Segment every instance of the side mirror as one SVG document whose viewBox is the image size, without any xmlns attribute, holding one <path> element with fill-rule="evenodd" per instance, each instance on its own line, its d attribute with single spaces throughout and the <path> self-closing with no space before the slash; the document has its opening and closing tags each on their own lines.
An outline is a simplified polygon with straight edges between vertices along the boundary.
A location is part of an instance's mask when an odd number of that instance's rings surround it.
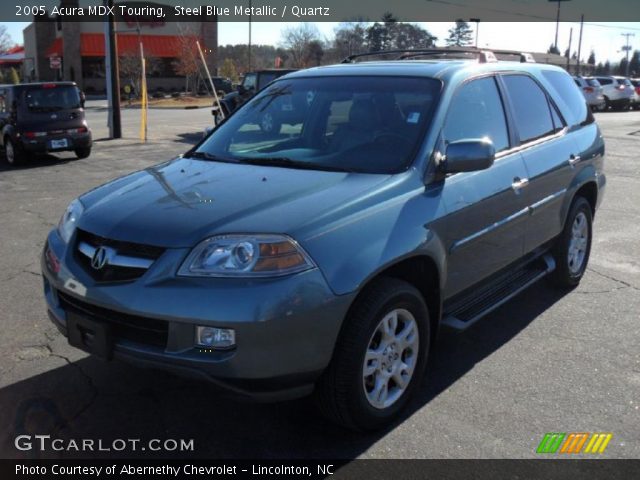
<svg viewBox="0 0 640 480">
<path fill-rule="evenodd" d="M 447 147 L 444 161 L 441 166 L 442 173 L 453 173 L 477 171 L 487 169 L 493 165 L 495 157 L 495 149 L 492 142 L 487 139 L 465 139 L 450 143 Z"/>
<path fill-rule="evenodd" d="M 243 94 L 246 92 L 246 88 L 241 84 L 240 83 L 237 87 L 237 89 L 238 93 L 242 95 Z"/>
</svg>

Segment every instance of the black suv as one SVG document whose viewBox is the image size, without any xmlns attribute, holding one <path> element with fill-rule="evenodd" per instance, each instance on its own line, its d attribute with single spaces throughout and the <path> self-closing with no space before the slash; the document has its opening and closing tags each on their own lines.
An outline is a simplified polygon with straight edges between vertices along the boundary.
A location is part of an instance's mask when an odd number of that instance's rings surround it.
<svg viewBox="0 0 640 480">
<path fill-rule="evenodd" d="M 84 96 L 74 82 L 51 82 L 49 83 L 30 83 L 15 85 L 0 85 L 0 142 L 4 149 L 7 162 L 13 166 L 23 163 L 32 154 L 42 154 L 50 152 L 73 151 L 79 159 L 90 156 L 92 141 L 91 132 L 85 120 L 84 107 Z"/>
<path fill-rule="evenodd" d="M 266 69 L 246 73 L 243 78 L 242 83 L 238 86 L 237 91 L 229 93 L 223 97 L 220 101 L 225 117 L 229 115 L 250 99 L 272 81 L 288 73 L 296 71 L 292 69 Z M 222 117 L 219 112 L 217 104 L 214 99 L 212 114 L 214 116 L 216 125 L 222 121 Z"/>
</svg>

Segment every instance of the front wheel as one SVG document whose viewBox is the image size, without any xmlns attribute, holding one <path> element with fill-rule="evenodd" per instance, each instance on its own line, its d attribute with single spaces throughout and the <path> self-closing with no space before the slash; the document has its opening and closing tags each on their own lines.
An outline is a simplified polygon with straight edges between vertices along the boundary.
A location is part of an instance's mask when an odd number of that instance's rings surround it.
<svg viewBox="0 0 640 480">
<path fill-rule="evenodd" d="M 554 258 L 556 262 L 556 269 L 553 275 L 553 279 L 557 286 L 567 288 L 572 288 L 578 285 L 586 270 L 590 254 L 592 239 L 592 211 L 589 203 L 584 197 L 577 197 L 572 205 L 563 230 L 558 238 L 553 250 Z"/>
<path fill-rule="evenodd" d="M 430 340 L 430 326 L 428 309 L 421 294 L 415 287 L 401 280 L 390 278 L 380 278 L 365 290 L 352 308 L 338 340 L 332 361 L 317 384 L 316 397 L 319 408 L 329 419 L 343 426 L 356 430 L 373 430 L 381 428 L 394 420 L 398 416 L 422 378 L 425 370 Z"/>
</svg>

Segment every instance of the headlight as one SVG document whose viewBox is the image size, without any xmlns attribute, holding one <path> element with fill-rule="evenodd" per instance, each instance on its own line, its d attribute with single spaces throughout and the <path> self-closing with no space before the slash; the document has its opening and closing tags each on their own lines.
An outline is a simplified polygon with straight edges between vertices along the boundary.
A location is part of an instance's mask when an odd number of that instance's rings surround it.
<svg viewBox="0 0 640 480">
<path fill-rule="evenodd" d="M 314 263 L 295 241 L 285 235 L 223 235 L 209 238 L 200 243 L 189 255 L 178 272 L 182 276 L 241 277 L 269 277 L 280 276 L 299 272 L 316 267 Z"/>
<path fill-rule="evenodd" d="M 84 210 L 83 206 L 77 198 L 70 203 L 60 220 L 58 226 L 58 232 L 65 243 L 68 243 L 77 225 L 77 223 Z"/>
</svg>

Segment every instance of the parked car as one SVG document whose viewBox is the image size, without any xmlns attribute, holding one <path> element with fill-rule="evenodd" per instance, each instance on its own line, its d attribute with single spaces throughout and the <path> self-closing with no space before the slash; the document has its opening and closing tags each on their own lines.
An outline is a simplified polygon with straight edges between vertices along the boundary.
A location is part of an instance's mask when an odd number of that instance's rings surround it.
<svg viewBox="0 0 640 480">
<path fill-rule="evenodd" d="M 632 98 L 632 107 L 636 109 L 640 108 L 640 79 L 632 79 L 630 80 L 634 88 L 635 93 L 633 97 Z"/>
<path fill-rule="evenodd" d="M 606 109 L 612 108 L 618 110 L 624 110 L 629 108 L 634 94 L 634 89 L 629 80 L 623 77 L 609 76 L 598 76 L 596 78 L 603 88 L 603 94 L 605 98 Z"/>
<path fill-rule="evenodd" d="M 581 90 L 589 106 L 593 110 L 600 111 L 604 109 L 606 105 L 606 102 L 603 93 L 603 88 L 600 84 L 597 79 L 590 77 L 575 76 L 574 80 L 576 84 Z"/>
<path fill-rule="evenodd" d="M 47 307 L 52 321 L 73 346 L 101 356 L 208 379 L 233 394 L 264 400 L 292 399 L 313 393 L 326 416 L 358 431 L 379 428 L 397 418 L 423 379 L 429 355 L 441 327 L 463 330 L 540 279 L 550 277 L 559 288 L 575 288 L 586 270 L 592 242 L 592 222 L 606 187 L 603 137 L 579 89 L 562 68 L 528 63 L 400 60 L 322 67 L 287 74 L 270 84 L 183 156 L 109 182 L 74 199 L 46 240 L 41 261 Z M 255 128 L 264 112 L 278 113 L 277 99 L 305 96 L 313 91 L 312 100 L 303 104 L 302 126 L 284 135 Z"/>
<path fill-rule="evenodd" d="M 73 151 L 78 158 L 85 158 L 90 155 L 92 144 L 91 131 L 86 122 L 84 110 L 84 94 L 79 90 L 74 82 L 48 82 L 46 83 L 28 83 L 13 85 L 0 85 L 0 141 L 5 153 L 6 162 L 12 166 L 18 165 L 28 160 L 31 155 L 53 152 Z"/>
<path fill-rule="evenodd" d="M 219 96 L 220 94 L 224 95 L 233 92 L 233 84 L 229 78 L 221 77 L 212 77 L 211 79 L 214 87 Z M 209 91 L 211 91 L 211 84 L 207 80 L 207 84 L 209 84 Z"/>
<path fill-rule="evenodd" d="M 237 86 L 237 91 L 226 94 L 220 101 L 225 118 L 235 111 L 240 106 L 245 103 L 272 81 L 284 75 L 296 71 L 291 69 L 267 69 L 250 72 L 245 74 L 240 85 Z M 216 125 L 223 121 L 223 116 L 220 114 L 218 106 L 214 99 L 212 113 Z M 261 122 L 267 130 L 274 127 L 273 118 L 267 117 Z"/>
</svg>

